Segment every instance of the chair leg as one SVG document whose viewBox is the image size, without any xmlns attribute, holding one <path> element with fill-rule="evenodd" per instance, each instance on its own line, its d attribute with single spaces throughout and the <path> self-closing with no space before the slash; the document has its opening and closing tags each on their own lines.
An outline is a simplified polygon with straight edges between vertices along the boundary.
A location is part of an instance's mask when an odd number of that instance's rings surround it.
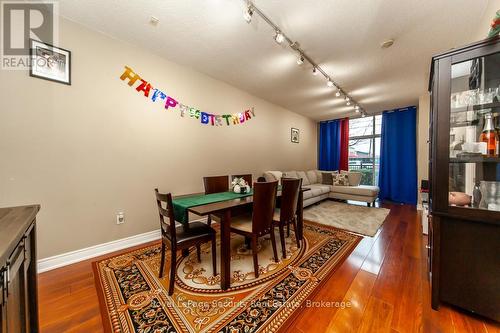
<svg viewBox="0 0 500 333">
<path fill-rule="evenodd" d="M 257 251 L 257 238 L 258 237 L 254 236 L 252 238 L 251 244 L 252 242 L 252 252 L 253 258 L 254 272 L 255 278 L 258 278 L 259 276 L 258 262 Z"/>
<path fill-rule="evenodd" d="M 293 222 L 294 233 L 295 235 L 297 247 L 300 248 L 301 244 L 300 243 L 299 236 L 297 230 L 297 222 L 295 218 L 294 218 L 292 222 Z"/>
<path fill-rule="evenodd" d="M 171 253 L 171 264 L 169 285 L 168 294 L 170 296 L 173 294 L 176 271 L 176 247 L 174 246 L 172 246 Z"/>
<path fill-rule="evenodd" d="M 279 227 L 280 239 L 282 251 L 283 257 L 283 259 L 286 259 L 286 252 L 285 241 L 284 226 L 280 223 Z"/>
<path fill-rule="evenodd" d="M 272 225 L 271 230 L 270 234 L 274 258 L 274 260 L 277 264 L 279 262 L 277 252 L 276 240 L 275 237 L 274 228 Z"/>
<path fill-rule="evenodd" d="M 287 223 L 287 237 L 290 237 L 290 223 Z"/>
<path fill-rule="evenodd" d="M 368 207 L 372 206 L 371 205 L 368 201 L 367 206 Z"/>
<path fill-rule="evenodd" d="M 163 276 L 164 265 L 165 259 L 165 255 L 166 247 L 164 242 L 162 240 L 161 250 L 161 254 L 159 274 L 159 278 L 162 278 Z"/>
<path fill-rule="evenodd" d="M 216 237 L 214 236 L 211 241 L 212 249 L 212 258 L 213 272 L 213 276 L 215 276 L 217 275 L 216 262 Z"/>
<path fill-rule="evenodd" d="M 211 215 L 208 215 L 207 220 L 207 225 L 210 226 L 211 226 Z"/>
<path fill-rule="evenodd" d="M 200 264 L 201 262 L 201 248 L 200 244 L 197 244 L 196 247 L 197 255 L 197 259 Z"/>
</svg>

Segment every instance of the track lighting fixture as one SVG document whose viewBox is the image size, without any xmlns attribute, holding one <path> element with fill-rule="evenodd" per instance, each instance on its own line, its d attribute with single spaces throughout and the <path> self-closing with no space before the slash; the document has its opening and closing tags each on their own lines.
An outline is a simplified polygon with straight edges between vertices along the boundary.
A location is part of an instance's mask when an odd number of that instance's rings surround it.
<svg viewBox="0 0 500 333">
<path fill-rule="evenodd" d="M 304 62 L 304 58 L 302 54 L 297 58 L 297 63 L 298 65 L 302 65 Z"/>
<path fill-rule="evenodd" d="M 351 104 L 350 101 L 347 101 L 346 104 L 348 106 Z"/>
<path fill-rule="evenodd" d="M 364 111 L 361 115 L 361 116 L 363 119 L 366 115 Z"/>
<path fill-rule="evenodd" d="M 253 14 L 253 10 L 251 5 L 250 4 L 248 5 L 243 17 L 247 23 L 251 23 L 252 18 Z"/>
<path fill-rule="evenodd" d="M 276 42 L 276 43 L 281 44 L 285 39 L 284 35 L 278 30 L 276 30 L 276 34 L 275 34 L 274 38 Z"/>
<path fill-rule="evenodd" d="M 285 35 L 281 30 L 279 26 L 274 23 L 265 13 L 252 2 L 254 0 L 243 0 L 246 5 L 246 8 L 243 14 L 244 19 L 247 23 L 251 23 L 254 13 L 273 29 L 275 33 L 273 38 L 277 44 L 283 44 L 287 45 L 297 54 L 296 65 L 303 65 L 306 60 L 312 67 L 312 74 L 317 75 L 319 71 L 327 80 L 326 85 L 331 88 L 336 88 L 335 97 L 344 98 L 346 103 L 348 106 L 353 105 L 354 109 L 364 117 L 365 113 L 355 100 L 352 100 L 342 88 L 326 74 L 326 72 L 312 59 L 307 55 L 301 47 L 299 41 L 292 41 L 290 37 Z"/>
</svg>

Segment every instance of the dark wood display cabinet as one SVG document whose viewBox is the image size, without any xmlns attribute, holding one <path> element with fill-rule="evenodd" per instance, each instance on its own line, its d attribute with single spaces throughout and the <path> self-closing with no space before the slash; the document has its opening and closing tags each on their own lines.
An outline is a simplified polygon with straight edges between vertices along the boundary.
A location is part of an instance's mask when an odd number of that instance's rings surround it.
<svg viewBox="0 0 500 333">
<path fill-rule="evenodd" d="M 38 313 L 36 243 L 36 215 L 41 207 L 37 205 L 6 208 L 0 208 L 0 333 L 15 333 L 38 332 Z"/>
<path fill-rule="evenodd" d="M 440 302 L 445 302 L 500 322 L 500 142 L 498 138 L 500 131 L 500 39 L 495 37 L 437 55 L 432 58 L 429 88 L 431 96 L 430 143 L 429 173 L 430 177 L 430 203 L 429 254 L 432 308 L 438 310 Z"/>
</svg>

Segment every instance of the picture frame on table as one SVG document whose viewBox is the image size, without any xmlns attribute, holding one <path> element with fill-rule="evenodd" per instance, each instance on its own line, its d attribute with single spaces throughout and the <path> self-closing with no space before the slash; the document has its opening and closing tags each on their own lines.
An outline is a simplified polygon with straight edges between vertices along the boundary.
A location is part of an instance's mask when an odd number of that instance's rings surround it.
<svg viewBox="0 0 500 333">
<path fill-rule="evenodd" d="M 295 128 L 291 128 L 291 142 L 294 143 L 299 143 L 299 129 Z"/>
<path fill-rule="evenodd" d="M 31 63 L 29 76 L 64 84 L 71 85 L 71 51 L 45 43 L 34 39 L 30 39 L 30 59 Z"/>
</svg>

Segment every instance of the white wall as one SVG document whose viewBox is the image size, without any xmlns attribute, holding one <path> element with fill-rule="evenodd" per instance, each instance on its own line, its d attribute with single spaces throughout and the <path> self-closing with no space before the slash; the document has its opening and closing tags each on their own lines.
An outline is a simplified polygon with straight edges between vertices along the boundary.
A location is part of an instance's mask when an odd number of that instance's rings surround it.
<svg viewBox="0 0 500 333">
<path fill-rule="evenodd" d="M 40 203 L 42 208 L 39 214 L 39 257 L 42 258 L 149 231 L 159 228 L 153 193 L 155 187 L 178 194 L 202 191 L 202 176 L 252 172 L 256 176 L 269 169 L 315 169 L 317 157 L 317 133 L 314 121 L 250 95 L 227 84 L 161 58 L 68 21 L 60 20 L 60 46 L 72 51 L 72 85 L 68 86 L 31 77 L 24 71 L 0 71 L 0 206 Z M 255 107 L 256 117 L 242 125 L 218 127 L 205 126 L 192 119 L 180 117 L 178 111 L 165 111 L 160 104 L 154 104 L 119 79 L 125 65 L 130 66 L 144 78 L 183 102 L 209 112 L 222 114 L 240 112 L 249 107 Z M 290 127 L 300 128 L 301 141 L 298 145 L 290 142 Z M 117 210 L 125 210 L 126 223 L 118 226 L 114 223 Z"/>
</svg>

